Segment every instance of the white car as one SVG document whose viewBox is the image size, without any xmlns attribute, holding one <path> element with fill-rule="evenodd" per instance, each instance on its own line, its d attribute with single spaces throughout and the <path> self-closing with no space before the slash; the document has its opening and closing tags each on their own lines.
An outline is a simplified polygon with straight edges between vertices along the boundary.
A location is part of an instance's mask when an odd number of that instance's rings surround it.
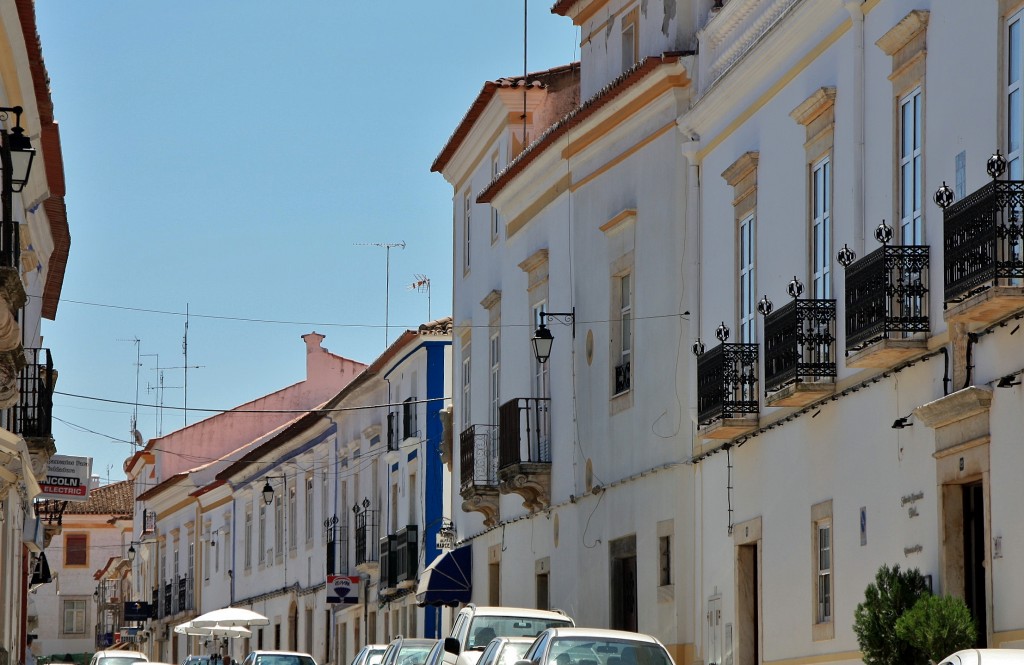
<svg viewBox="0 0 1024 665">
<path fill-rule="evenodd" d="M 943 659 L 939 665 L 1024 665 L 1024 649 L 966 649 L 954 653 Z"/>
<path fill-rule="evenodd" d="M 315 659 L 309 654 L 300 652 L 267 650 L 257 650 L 249 653 L 243 661 L 243 665 L 317 665 Z"/>
<path fill-rule="evenodd" d="M 475 665 L 486 647 L 496 637 L 535 637 L 546 629 L 554 627 L 574 627 L 574 621 L 563 612 L 524 608 L 493 606 L 478 606 L 470 603 L 460 611 L 455 621 L 450 636 L 444 640 L 445 662 L 449 665 Z"/>
<path fill-rule="evenodd" d="M 674 665 L 672 658 L 660 641 L 649 635 L 625 631 L 571 627 L 547 629 L 537 638 L 517 665 Z"/>
<path fill-rule="evenodd" d="M 368 644 L 361 649 L 352 661 L 351 665 L 379 665 L 388 646 L 387 644 Z"/>
<path fill-rule="evenodd" d="M 131 665 L 136 662 L 149 660 L 145 654 L 137 651 L 119 650 L 102 650 L 94 653 L 89 665 Z"/>
</svg>

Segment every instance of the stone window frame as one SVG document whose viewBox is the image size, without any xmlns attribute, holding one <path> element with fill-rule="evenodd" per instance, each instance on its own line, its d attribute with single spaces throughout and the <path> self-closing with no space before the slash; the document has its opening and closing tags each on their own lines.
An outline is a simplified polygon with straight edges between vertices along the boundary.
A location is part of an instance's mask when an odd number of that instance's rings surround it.
<svg viewBox="0 0 1024 665">
<path fill-rule="evenodd" d="M 635 208 L 625 208 L 598 228 L 605 234 L 611 253 L 615 258 L 609 262 L 609 314 L 608 319 L 609 345 L 608 349 L 609 413 L 613 415 L 633 406 L 634 383 L 631 379 L 629 389 L 616 393 L 615 371 L 622 358 L 621 311 L 621 278 L 630 276 L 631 334 L 630 371 L 632 375 L 636 367 L 635 327 L 636 315 L 636 307 L 635 228 L 637 213 Z"/>
<path fill-rule="evenodd" d="M 808 225 L 807 246 L 808 266 L 811 277 L 811 298 L 832 298 L 835 291 L 833 287 L 834 272 L 831 265 L 833 254 L 833 231 L 835 227 L 833 214 L 835 106 L 836 87 L 820 87 L 790 113 L 790 117 L 805 128 L 805 158 L 808 193 L 806 200 Z M 828 222 L 824 233 L 825 241 L 823 271 L 826 279 L 825 286 L 821 294 L 816 293 L 817 267 L 815 224 L 816 175 L 818 166 L 824 164 L 829 165 L 826 185 L 828 193 Z"/>
<path fill-rule="evenodd" d="M 923 152 L 924 138 L 926 134 L 926 67 L 927 55 L 926 40 L 930 11 L 917 9 L 911 11 L 874 43 L 892 59 L 892 72 L 888 77 L 892 84 L 893 103 L 892 202 L 892 220 L 901 220 L 902 184 L 900 161 L 902 120 L 901 103 L 919 88 L 921 124 L 917 129 L 921 136 L 921 170 L 919 177 L 921 183 L 926 182 L 926 160 Z M 927 235 L 927 208 L 923 192 L 921 192 L 921 236 L 920 243 L 924 245 Z M 903 234 L 897 234 L 901 242 Z"/>
<path fill-rule="evenodd" d="M 835 522 L 833 518 L 833 502 L 831 498 L 813 505 L 811 509 L 811 523 L 810 533 L 812 561 L 811 573 L 811 599 L 812 641 L 818 641 L 830 640 L 835 638 L 835 601 L 836 579 L 835 552 Z M 821 620 L 818 607 L 819 579 L 821 572 L 820 563 L 819 528 L 827 523 L 829 529 L 829 592 L 831 612 L 827 619 Z"/>
<path fill-rule="evenodd" d="M 677 542 L 674 531 L 674 519 L 657 521 L 656 532 L 658 548 L 657 585 L 657 597 L 658 603 L 666 603 L 671 602 L 675 599 L 674 588 L 679 572 L 676 564 L 676 548 Z M 662 550 L 663 539 L 667 539 L 669 549 L 668 556 L 668 570 L 669 582 L 664 585 L 662 575 L 663 569 L 662 558 L 665 554 Z"/>
<path fill-rule="evenodd" d="M 639 17 L 639 6 L 634 6 L 633 8 L 625 12 L 620 21 L 620 31 L 621 37 L 620 44 L 622 49 L 621 54 L 621 63 L 623 72 L 627 71 L 637 63 L 640 58 L 639 41 L 640 34 Z M 627 59 L 626 43 L 628 38 L 632 41 L 631 47 L 632 57 Z M 631 38 L 627 33 L 631 30 Z"/>
<path fill-rule="evenodd" d="M 501 354 L 501 291 L 496 289 L 488 293 L 480 304 L 488 313 L 488 344 L 487 348 L 488 358 L 488 424 L 497 426 L 500 406 Z M 494 358 L 495 337 L 497 341 L 497 366 Z"/>
<path fill-rule="evenodd" d="M 734 214 L 734 264 L 737 281 L 734 305 L 733 321 L 739 323 L 736 327 L 738 342 L 754 342 L 759 338 L 757 320 L 752 301 L 750 314 L 751 326 L 751 340 L 744 340 L 742 335 L 744 315 L 740 280 L 741 266 L 741 227 L 749 220 L 752 225 L 751 252 L 751 294 L 757 294 L 757 169 L 759 158 L 759 151 L 747 151 L 722 172 L 722 176 L 733 189 L 734 197 L 732 203 Z"/>
<path fill-rule="evenodd" d="M 517 265 L 527 274 L 528 281 L 527 289 L 530 325 L 527 326 L 527 335 L 532 336 L 535 328 L 541 322 L 537 319 L 536 312 L 538 307 L 545 307 L 549 302 L 549 273 L 550 265 L 548 248 L 543 248 L 536 251 Z M 531 390 L 535 397 L 547 397 L 550 393 L 550 376 L 549 363 L 538 363 L 531 350 L 530 355 L 532 363 L 530 373 Z"/>
<path fill-rule="evenodd" d="M 1008 90 L 1007 91 L 1009 52 L 1008 27 L 1015 21 L 1020 24 L 1021 36 L 1021 50 L 1019 67 L 1021 79 L 1018 89 L 1020 95 L 1024 98 L 1024 0 L 1000 0 L 1000 34 L 997 65 L 1003 87 L 999 94 L 1004 103 L 998 105 L 999 143 L 1004 146 L 1008 165 L 1007 175 L 1011 179 L 1019 179 L 1022 175 L 1013 173 L 1014 158 L 1019 160 L 1024 168 L 1024 140 L 1020 149 L 1011 153 L 1010 146 Z M 1022 139 L 1024 139 L 1024 116 L 1022 119 Z M 1021 100 L 1022 107 L 1024 107 L 1024 99 Z"/>
</svg>

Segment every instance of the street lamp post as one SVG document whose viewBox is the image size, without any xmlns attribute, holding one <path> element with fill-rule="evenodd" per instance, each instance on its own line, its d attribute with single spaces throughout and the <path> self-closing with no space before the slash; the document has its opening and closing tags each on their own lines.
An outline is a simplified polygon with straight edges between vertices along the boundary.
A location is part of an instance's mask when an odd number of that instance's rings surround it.
<svg viewBox="0 0 1024 665">
<path fill-rule="evenodd" d="M 0 169 L 2 169 L 2 187 L 0 187 L 0 207 L 2 207 L 2 217 L 0 229 L 0 266 L 16 268 L 20 257 L 20 240 L 17 223 L 13 218 L 13 193 L 21 192 L 28 180 L 35 154 L 35 150 L 20 124 L 20 120 L 23 109 L 19 106 L 12 107 L 0 107 L 0 121 L 7 121 L 13 112 L 15 119 L 15 126 L 9 130 L 0 128 Z"/>
</svg>

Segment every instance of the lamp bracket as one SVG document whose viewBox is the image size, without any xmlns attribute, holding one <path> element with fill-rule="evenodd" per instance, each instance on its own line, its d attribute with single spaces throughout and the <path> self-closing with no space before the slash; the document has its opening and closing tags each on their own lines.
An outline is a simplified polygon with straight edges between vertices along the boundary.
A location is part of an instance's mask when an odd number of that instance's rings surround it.
<svg viewBox="0 0 1024 665">
<path fill-rule="evenodd" d="M 20 124 L 20 119 L 24 109 L 20 106 L 15 106 L 13 107 L 0 107 L 0 120 L 5 122 L 9 119 L 11 114 L 13 113 L 15 117 L 15 127 L 11 130 L 17 133 L 21 133 L 24 131 Z"/>
<path fill-rule="evenodd" d="M 570 312 L 546 312 L 542 309 L 539 313 L 539 323 L 543 325 L 549 320 L 553 320 L 564 325 L 570 325 L 572 330 L 572 336 L 575 340 L 576 331 L 575 324 L 575 309 L 574 306 Z"/>
</svg>

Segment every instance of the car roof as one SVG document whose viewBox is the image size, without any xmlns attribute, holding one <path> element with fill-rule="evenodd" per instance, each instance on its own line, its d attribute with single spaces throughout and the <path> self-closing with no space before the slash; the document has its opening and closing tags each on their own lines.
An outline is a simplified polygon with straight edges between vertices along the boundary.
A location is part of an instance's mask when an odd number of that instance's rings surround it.
<svg viewBox="0 0 1024 665">
<path fill-rule="evenodd" d="M 494 638 L 503 642 L 518 643 L 531 643 L 535 641 L 536 637 L 520 636 L 503 636 Z"/>
<path fill-rule="evenodd" d="M 953 653 L 942 660 L 939 664 L 952 663 L 970 665 L 980 664 L 985 665 L 999 663 L 1024 663 L 1024 649 L 967 649 Z"/>
<path fill-rule="evenodd" d="M 563 613 L 555 611 L 515 607 L 493 606 L 484 606 L 480 607 L 476 607 L 472 613 L 476 616 L 501 616 L 531 618 L 545 618 L 554 620 L 571 621 L 570 617 Z"/>
<path fill-rule="evenodd" d="M 415 638 L 397 638 L 393 641 L 399 643 L 403 646 L 432 646 L 439 641 L 435 639 Z"/>
<path fill-rule="evenodd" d="M 610 639 L 629 640 L 639 642 L 648 642 L 654 644 L 661 644 L 657 639 L 650 635 L 635 632 L 595 628 L 566 627 L 548 628 L 548 632 L 552 633 L 554 637 L 580 637 L 584 638 L 589 637 L 599 639 Z"/>
<path fill-rule="evenodd" d="M 125 650 L 102 650 L 95 653 L 94 655 L 98 657 L 124 657 L 128 658 L 135 657 L 140 657 L 148 660 L 148 657 L 143 653 L 139 651 Z"/>
<path fill-rule="evenodd" d="M 256 650 L 249 653 L 249 655 L 289 655 L 313 658 L 310 654 L 304 652 L 277 650 Z"/>
</svg>

